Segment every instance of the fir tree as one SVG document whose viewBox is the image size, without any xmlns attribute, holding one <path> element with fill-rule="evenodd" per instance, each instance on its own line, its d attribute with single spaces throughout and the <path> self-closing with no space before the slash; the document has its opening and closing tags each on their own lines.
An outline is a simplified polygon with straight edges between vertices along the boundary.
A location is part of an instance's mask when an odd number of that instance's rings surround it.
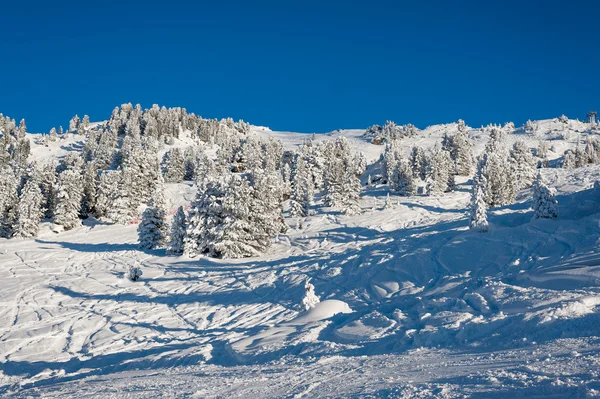
<svg viewBox="0 0 600 399">
<path fill-rule="evenodd" d="M 429 165 L 429 171 L 427 189 L 427 195 L 438 195 L 442 193 L 450 191 L 454 189 L 454 183 L 453 174 L 451 173 L 452 163 L 450 155 L 448 151 L 441 150 L 437 142 L 431 154 Z"/>
<path fill-rule="evenodd" d="M 147 206 L 142 215 L 142 219 L 138 227 L 139 247 L 142 249 L 148 249 L 150 250 L 159 248 L 165 243 L 166 227 L 166 223 L 165 219 L 166 213 L 166 209 L 164 197 L 161 189 L 158 189 L 147 205 Z"/>
<path fill-rule="evenodd" d="M 487 211 L 487 206 L 485 200 L 483 189 L 485 185 L 485 176 L 476 176 L 471 195 L 470 212 L 470 229 L 476 229 L 481 232 L 485 232 L 488 230 Z"/>
<path fill-rule="evenodd" d="M 538 174 L 533 186 L 533 208 L 535 212 L 535 218 L 550 218 L 554 219 L 558 217 L 558 202 L 555 197 L 556 190 L 547 186 L 540 171 Z"/>
<path fill-rule="evenodd" d="M 179 183 L 183 181 L 185 176 L 185 166 L 183 154 L 179 148 L 173 148 L 166 153 L 163 159 L 163 174 L 165 182 L 170 182 Z"/>
<path fill-rule="evenodd" d="M 425 181 L 426 177 L 426 156 L 425 152 L 422 147 L 414 146 L 411 151 L 410 158 L 410 165 L 412 170 L 412 174 L 413 178 L 420 178 Z"/>
<path fill-rule="evenodd" d="M 167 250 L 168 253 L 175 255 L 181 255 L 184 251 L 184 242 L 186 231 L 186 218 L 185 213 L 181 205 L 177 210 L 177 211 L 172 220 L 171 225 L 169 237 L 170 241 Z"/>
<path fill-rule="evenodd" d="M 13 231 L 13 236 L 25 238 L 34 237 L 38 235 L 40 223 L 44 213 L 42 205 L 44 199 L 40 187 L 39 176 L 36 172 L 27 182 L 23 188 L 16 213 L 16 222 Z"/>
<path fill-rule="evenodd" d="M 361 213 L 362 209 L 359 204 L 360 198 L 360 194 L 362 187 L 358 178 L 349 170 L 347 174 L 346 172 L 344 183 L 341 188 L 341 198 L 340 209 L 343 214 L 349 215 L 353 215 Z"/>
<path fill-rule="evenodd" d="M 0 237 L 9 238 L 12 234 L 12 228 L 16 216 L 17 208 L 19 202 L 18 191 L 18 183 L 12 171 L 9 167 L 5 167 L 0 174 Z"/>
<path fill-rule="evenodd" d="M 412 171 L 407 161 L 402 160 L 396 163 L 396 167 L 393 174 L 391 178 L 391 188 L 401 196 L 412 196 L 416 194 L 416 187 L 414 183 L 413 178 Z"/>
<path fill-rule="evenodd" d="M 69 230 L 82 224 L 79 218 L 82 206 L 83 192 L 83 182 L 81 174 L 78 169 L 70 168 L 60 172 L 57 180 L 56 191 L 56 206 L 54 214 L 54 223 L 63 226 L 64 230 Z"/>
<path fill-rule="evenodd" d="M 303 217 L 308 216 L 309 207 L 313 199 L 314 189 L 309 173 L 306 162 L 302 156 L 298 155 L 294 164 L 294 171 L 290 201 L 290 212 L 292 216 L 298 216 Z"/>
<path fill-rule="evenodd" d="M 106 217 L 113 223 L 125 225 L 131 222 L 136 212 L 137 206 L 132 205 L 137 201 L 133 201 L 130 194 L 130 188 L 133 184 L 132 175 L 129 169 L 124 169 L 119 171 L 118 176 L 118 184 L 116 184 L 110 189 L 108 197 L 108 204 L 106 213 Z"/>
<path fill-rule="evenodd" d="M 527 144 L 522 140 L 517 140 L 514 144 L 510 152 L 510 161 L 515 175 L 516 181 L 515 183 L 517 188 L 522 188 L 529 187 L 535 178 L 536 162 Z"/>
</svg>

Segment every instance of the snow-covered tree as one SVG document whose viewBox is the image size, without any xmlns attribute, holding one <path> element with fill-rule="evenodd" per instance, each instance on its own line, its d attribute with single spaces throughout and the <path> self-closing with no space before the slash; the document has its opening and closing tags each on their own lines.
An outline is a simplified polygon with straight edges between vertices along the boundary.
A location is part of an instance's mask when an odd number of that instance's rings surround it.
<svg viewBox="0 0 600 399">
<path fill-rule="evenodd" d="M 4 167 L 0 174 L 0 237 L 9 238 L 12 233 L 12 228 L 16 214 L 19 200 L 18 193 L 18 183 L 12 171 L 9 167 Z"/>
<path fill-rule="evenodd" d="M 69 127 L 69 131 L 71 132 L 75 132 L 79 129 L 80 123 L 80 119 L 77 114 L 70 120 Z"/>
<path fill-rule="evenodd" d="M 513 169 L 516 180 L 515 183 L 517 188 L 522 188 L 529 187 L 532 183 L 535 177 L 536 166 L 536 162 L 532 154 L 528 145 L 522 140 L 518 140 L 514 143 L 510 153 L 510 162 Z"/>
<path fill-rule="evenodd" d="M 558 202 L 555 197 L 557 191 L 553 188 L 549 188 L 546 184 L 540 171 L 538 174 L 533 186 L 533 208 L 535 212 L 535 218 L 558 218 Z"/>
<path fill-rule="evenodd" d="M 155 193 L 148 203 L 147 206 L 142 215 L 142 219 L 138 227 L 139 247 L 142 249 L 148 249 L 150 250 L 159 248 L 165 243 L 166 237 L 166 208 L 164 196 L 162 192 L 162 188 L 158 188 Z"/>
<path fill-rule="evenodd" d="M 389 193 L 387 193 L 384 204 L 383 209 L 388 209 L 392 207 L 392 205 Z"/>
<path fill-rule="evenodd" d="M 294 163 L 294 167 L 291 193 L 290 200 L 290 212 L 292 216 L 299 216 L 303 217 L 308 215 L 309 208 L 313 200 L 314 192 L 314 186 L 305 159 L 300 155 L 298 155 Z"/>
<path fill-rule="evenodd" d="M 387 144 L 383 155 L 382 164 L 382 174 L 384 182 L 389 184 L 392 176 L 396 168 L 396 164 L 399 162 L 402 157 L 398 142 L 396 141 L 392 141 Z"/>
<path fill-rule="evenodd" d="M 169 238 L 169 244 L 167 250 L 168 253 L 175 255 L 181 255 L 184 251 L 184 240 L 186 232 L 186 216 L 182 206 L 180 206 L 177 211 L 172 220 L 171 223 Z"/>
<path fill-rule="evenodd" d="M 485 177 L 481 184 L 481 188 L 486 202 L 489 207 L 501 206 L 509 204 L 513 202 L 517 192 L 517 185 L 514 170 L 509 161 L 509 154 L 505 142 L 503 130 L 492 128 L 490 135 L 490 139 L 483 154 L 480 156 L 477 167 L 477 175 Z"/>
<path fill-rule="evenodd" d="M 307 280 L 305 284 L 305 295 L 302 301 L 302 305 L 305 311 L 306 310 L 307 311 L 315 307 L 317 303 L 321 302 L 320 301 L 319 297 L 315 294 L 314 286 L 310 283 L 310 280 Z"/>
<path fill-rule="evenodd" d="M 540 168 L 547 168 L 549 165 L 548 155 L 549 147 L 547 142 L 545 141 L 540 141 L 537 148 L 536 149 L 535 154 L 538 159 L 539 157 L 538 166 Z"/>
<path fill-rule="evenodd" d="M 134 183 L 130 169 L 123 169 L 118 172 L 118 177 L 117 184 L 110 188 L 108 196 L 108 203 L 106 213 L 106 217 L 113 223 L 125 225 L 131 222 L 136 213 L 137 207 L 137 201 L 133 201 L 131 197 L 131 188 Z"/>
<path fill-rule="evenodd" d="M 54 223 L 63 226 L 64 230 L 68 230 L 81 225 L 80 215 L 83 197 L 83 181 L 80 169 L 70 168 L 61 172 L 58 176 L 56 187 L 56 206 L 54 214 Z"/>
<path fill-rule="evenodd" d="M 413 179 L 412 171 L 407 161 L 401 159 L 396 165 L 395 169 L 391 177 L 390 185 L 393 190 L 402 196 L 411 196 L 416 194 L 416 186 Z"/>
<path fill-rule="evenodd" d="M 57 166 L 55 162 L 51 162 L 43 166 L 40 178 L 40 186 L 44 199 L 42 204 L 42 208 L 45 209 L 45 218 L 53 218 L 56 200 L 55 194 L 56 194 L 55 188 L 56 180 L 56 166 Z"/>
<path fill-rule="evenodd" d="M 470 210 L 470 229 L 476 229 L 481 232 L 485 232 L 488 230 L 487 211 L 487 206 L 484 195 L 483 187 L 485 187 L 485 176 L 479 175 L 474 178 L 474 182 L 471 195 Z"/>
<path fill-rule="evenodd" d="M 40 223 L 44 213 L 42 205 L 44 199 L 40 187 L 40 179 L 39 175 L 36 171 L 33 176 L 27 181 L 22 190 L 16 213 L 16 222 L 13 231 L 13 236 L 26 238 L 38 236 Z"/>
<path fill-rule="evenodd" d="M 196 196 L 188 212 L 186 231 L 184 242 L 184 253 L 192 257 L 202 254 L 207 254 L 212 255 L 211 251 L 210 244 L 220 238 L 219 236 L 221 227 L 224 217 L 223 202 L 227 193 L 228 185 L 226 181 L 222 180 L 206 180 L 197 190 Z"/>
<path fill-rule="evenodd" d="M 438 195 L 442 193 L 450 191 L 454 189 L 454 174 L 451 172 L 453 168 L 453 163 L 450 156 L 450 152 L 441 150 L 437 142 L 431 154 L 429 162 L 429 173 L 427 179 L 428 183 L 426 189 L 428 195 Z"/>
<path fill-rule="evenodd" d="M 185 162 L 183 154 L 179 148 L 173 148 L 165 154 L 163 160 L 163 174 L 165 182 L 171 182 L 178 183 L 183 181 L 185 176 Z"/>
<path fill-rule="evenodd" d="M 455 173 L 462 176 L 468 176 L 471 174 L 473 167 L 472 143 L 467 134 L 467 129 L 462 120 L 459 120 L 458 128 L 458 132 L 454 135 L 450 152 L 451 157 L 455 164 Z"/>
<path fill-rule="evenodd" d="M 358 178 L 351 170 L 346 172 L 344 182 L 341 188 L 341 202 L 339 206 L 342 213 L 348 215 L 353 215 L 361 213 L 362 209 L 360 206 L 360 194 L 362 187 Z"/>
<path fill-rule="evenodd" d="M 426 156 L 425 152 L 423 148 L 418 146 L 414 146 L 411 151 L 410 158 L 409 158 L 412 171 L 413 178 L 419 178 L 422 180 L 426 180 L 427 168 L 427 163 Z"/>
</svg>

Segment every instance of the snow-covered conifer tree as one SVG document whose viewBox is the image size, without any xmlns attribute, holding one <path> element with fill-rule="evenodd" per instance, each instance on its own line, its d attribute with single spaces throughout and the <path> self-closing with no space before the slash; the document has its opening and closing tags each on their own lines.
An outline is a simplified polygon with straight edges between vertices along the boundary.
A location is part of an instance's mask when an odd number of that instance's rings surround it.
<svg viewBox="0 0 600 399">
<path fill-rule="evenodd" d="M 546 168 L 549 166 L 548 153 L 549 149 L 548 144 L 546 141 L 540 141 L 536 150 L 535 154 L 538 159 L 539 157 L 538 166 L 540 168 Z"/>
<path fill-rule="evenodd" d="M 69 168 L 62 171 L 58 176 L 56 187 L 56 205 L 54 215 L 54 223 L 63 226 L 64 230 L 68 230 L 81 225 L 81 222 L 79 218 L 81 210 L 83 197 L 83 180 L 80 170 L 75 168 Z"/>
<path fill-rule="evenodd" d="M 386 196 L 384 204 L 383 209 L 388 209 L 392 207 L 392 205 L 389 193 L 389 191 Z"/>
<path fill-rule="evenodd" d="M 454 189 L 453 177 L 454 175 L 450 173 L 453 165 L 449 152 L 440 149 L 439 144 L 436 144 L 431 154 L 429 164 L 429 172 L 427 188 L 427 195 L 437 195 Z"/>
<path fill-rule="evenodd" d="M 470 229 L 476 229 L 481 232 L 485 232 L 488 230 L 487 211 L 487 206 L 484 195 L 483 188 L 485 185 L 485 177 L 481 175 L 475 177 L 471 196 L 470 209 Z"/>
<path fill-rule="evenodd" d="M 38 173 L 34 171 L 34 175 L 30 177 L 23 187 L 16 213 L 16 222 L 13 231 L 13 236 L 25 238 L 34 237 L 38 235 L 40 223 L 44 213 L 42 205 L 44 199 L 40 187 L 40 178 Z"/>
<path fill-rule="evenodd" d="M 411 196 L 416 194 L 416 187 L 414 183 L 413 178 L 412 171 L 407 161 L 401 160 L 396 163 L 396 167 L 391 178 L 391 188 L 401 196 Z"/>
<path fill-rule="evenodd" d="M 133 184 L 132 174 L 128 168 L 119 171 L 117 175 L 118 179 L 117 183 L 110 189 L 108 197 L 108 203 L 106 213 L 107 218 L 114 223 L 125 225 L 129 223 L 133 218 L 136 212 L 137 206 L 137 201 L 134 202 L 131 197 L 131 188 Z"/>
<path fill-rule="evenodd" d="M 184 240 L 186 232 L 186 216 L 182 206 L 181 205 L 178 209 L 171 222 L 171 225 L 169 237 L 169 244 L 167 250 L 168 253 L 175 255 L 181 255 L 184 251 Z"/>
<path fill-rule="evenodd" d="M 183 154 L 179 148 L 173 148 L 166 153 L 163 159 L 163 174 L 165 182 L 170 182 L 179 183 L 183 181 L 185 176 L 185 164 Z"/>
<path fill-rule="evenodd" d="M 362 187 L 358 178 L 350 169 L 345 175 L 344 182 L 341 188 L 341 201 L 339 207 L 342 213 L 348 215 L 354 215 L 362 212 L 359 202 L 360 200 L 360 194 Z"/>
<path fill-rule="evenodd" d="M 184 253 L 189 256 L 193 257 L 202 254 L 206 254 L 213 255 L 210 244 L 220 238 L 220 231 L 224 216 L 223 204 L 227 191 L 228 182 L 224 180 L 209 180 L 207 179 L 204 184 L 198 187 L 195 199 L 192 203 L 188 213 L 186 232 L 184 240 Z"/>
<path fill-rule="evenodd" d="M 42 204 L 42 208 L 45 209 L 45 218 L 53 218 L 56 200 L 55 196 L 56 192 L 55 188 L 56 180 L 56 168 L 57 166 L 55 162 L 50 162 L 44 166 L 41 173 L 40 182 L 40 186 L 44 199 Z"/>
<path fill-rule="evenodd" d="M 558 202 L 555 197 L 557 191 L 553 188 L 549 188 L 546 184 L 540 171 L 538 174 L 533 186 L 533 208 L 535 212 L 535 218 L 558 218 Z"/>
<path fill-rule="evenodd" d="M 517 140 L 514 144 L 510 152 L 510 160 L 514 173 L 516 179 L 515 183 L 517 188 L 522 188 L 529 187 L 532 183 L 535 177 L 536 166 L 536 162 L 527 144 L 522 140 Z"/>
<path fill-rule="evenodd" d="M 0 237 L 9 238 L 12 233 L 12 227 L 16 216 L 17 208 L 19 202 L 18 191 L 18 182 L 14 175 L 12 170 L 8 167 L 4 167 L 0 174 Z"/>
<path fill-rule="evenodd" d="M 139 247 L 142 249 L 148 249 L 150 250 L 159 248 L 165 243 L 166 237 L 166 208 L 164 196 L 160 186 L 149 201 L 142 215 L 142 219 L 138 227 Z"/>
<path fill-rule="evenodd" d="M 426 160 L 426 156 L 425 152 L 423 148 L 418 146 L 414 146 L 411 151 L 410 158 L 410 165 L 412 170 L 412 174 L 413 178 L 420 178 L 425 181 L 426 175 L 426 170 L 425 166 Z"/>
<path fill-rule="evenodd" d="M 309 173 L 306 162 L 300 153 L 298 154 L 294 163 L 294 169 L 290 202 L 290 212 L 292 216 L 298 216 L 303 217 L 308 215 L 310 205 L 313 199 L 314 189 Z"/>
</svg>

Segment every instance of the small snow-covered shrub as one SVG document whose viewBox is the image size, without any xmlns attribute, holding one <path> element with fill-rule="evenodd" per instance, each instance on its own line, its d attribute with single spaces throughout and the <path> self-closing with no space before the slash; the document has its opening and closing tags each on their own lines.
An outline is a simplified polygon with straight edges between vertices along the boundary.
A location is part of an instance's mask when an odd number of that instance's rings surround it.
<svg viewBox="0 0 600 399">
<path fill-rule="evenodd" d="M 128 274 L 128 278 L 132 281 L 136 281 L 141 277 L 143 273 L 139 266 L 135 265 L 130 265 L 129 267 Z"/>
<path fill-rule="evenodd" d="M 302 305 L 306 311 L 312 308 L 318 303 L 320 302 L 320 301 L 319 297 L 315 294 L 314 287 L 310 282 L 308 279 L 305 285 L 305 290 L 306 292 L 304 297 L 302 301 Z"/>
</svg>

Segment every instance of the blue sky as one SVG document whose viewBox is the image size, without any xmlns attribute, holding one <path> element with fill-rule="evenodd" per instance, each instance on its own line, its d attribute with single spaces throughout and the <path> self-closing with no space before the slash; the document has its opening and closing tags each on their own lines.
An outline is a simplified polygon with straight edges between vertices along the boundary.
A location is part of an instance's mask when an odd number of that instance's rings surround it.
<svg viewBox="0 0 600 399">
<path fill-rule="evenodd" d="M 280 130 L 323 132 L 339 128 L 362 128 L 389 120 L 421 126 L 464 119 L 471 126 L 556 117 L 563 113 L 572 118 L 583 118 L 590 109 L 600 110 L 600 1 L 413 1 L 233 1 L 139 2 L 110 0 L 101 2 L 45 1 L 5 2 L 0 16 L 1 76 L 0 112 L 17 119 L 25 118 L 31 131 L 47 131 L 53 126 L 66 125 L 73 114 L 89 114 L 93 121 L 107 118 L 114 106 L 126 102 L 186 107 L 188 111 L 210 118 L 233 117 Z"/>
</svg>

